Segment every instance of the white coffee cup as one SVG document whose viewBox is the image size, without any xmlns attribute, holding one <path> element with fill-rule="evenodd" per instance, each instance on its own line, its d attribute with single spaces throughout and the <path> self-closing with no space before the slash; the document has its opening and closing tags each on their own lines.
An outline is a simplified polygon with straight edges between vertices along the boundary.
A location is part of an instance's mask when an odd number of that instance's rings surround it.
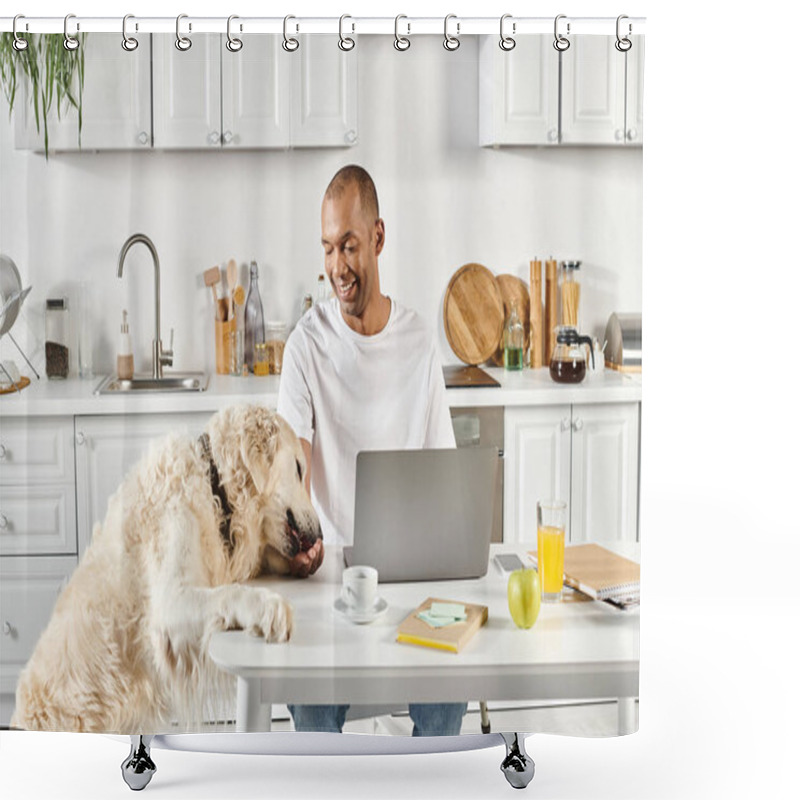
<svg viewBox="0 0 800 800">
<path fill-rule="evenodd" d="M 367 613 L 373 610 L 376 602 L 378 581 L 378 572 L 374 567 L 357 565 L 347 568 L 343 572 L 341 597 L 344 604 L 355 613 Z"/>
</svg>

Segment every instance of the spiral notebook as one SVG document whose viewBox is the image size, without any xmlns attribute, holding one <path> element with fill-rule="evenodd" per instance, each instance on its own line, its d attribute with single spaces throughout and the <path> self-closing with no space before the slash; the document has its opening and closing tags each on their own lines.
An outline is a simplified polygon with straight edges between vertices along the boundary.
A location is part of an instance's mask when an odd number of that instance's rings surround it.
<svg viewBox="0 0 800 800">
<path fill-rule="evenodd" d="M 598 600 L 613 600 L 614 598 L 638 595 L 640 586 L 640 565 L 599 545 L 590 543 L 565 547 L 564 559 L 564 579 L 566 584 Z"/>
<path fill-rule="evenodd" d="M 564 560 L 564 583 L 594 599 L 606 601 L 624 608 L 638 605 L 640 586 L 640 567 L 637 563 L 616 554 L 597 544 L 582 544 L 565 547 Z M 537 551 L 530 551 L 529 555 L 535 563 L 537 559 Z"/>
</svg>

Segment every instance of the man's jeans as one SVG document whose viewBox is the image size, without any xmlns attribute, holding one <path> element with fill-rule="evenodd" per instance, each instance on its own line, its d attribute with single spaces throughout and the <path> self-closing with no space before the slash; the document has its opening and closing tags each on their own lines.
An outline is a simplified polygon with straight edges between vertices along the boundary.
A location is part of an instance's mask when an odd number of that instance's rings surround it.
<svg viewBox="0 0 800 800">
<path fill-rule="evenodd" d="M 440 736 L 460 734 L 462 719 L 467 707 L 466 703 L 415 704 L 408 705 L 410 716 L 414 724 L 412 736 Z M 334 732 L 341 732 L 349 705 L 288 705 L 294 721 L 296 731 Z"/>
</svg>

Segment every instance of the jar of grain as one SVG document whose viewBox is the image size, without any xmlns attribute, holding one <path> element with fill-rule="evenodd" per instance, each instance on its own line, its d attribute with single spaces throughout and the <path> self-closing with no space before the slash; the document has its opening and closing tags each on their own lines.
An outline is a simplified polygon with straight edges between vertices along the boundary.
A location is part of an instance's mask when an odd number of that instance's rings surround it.
<svg viewBox="0 0 800 800">
<path fill-rule="evenodd" d="M 46 373 L 49 379 L 64 379 L 68 377 L 69 371 L 69 318 L 66 298 L 48 298 L 46 302 L 45 323 L 45 339 Z"/>
<path fill-rule="evenodd" d="M 265 341 L 269 366 L 269 374 L 278 374 L 282 373 L 283 353 L 287 336 L 287 325 L 283 322 L 267 322 L 265 327 L 266 329 Z"/>
<path fill-rule="evenodd" d="M 269 359 L 266 342 L 259 342 L 254 345 L 255 352 L 254 375 L 259 376 L 265 376 L 269 374 Z"/>
</svg>

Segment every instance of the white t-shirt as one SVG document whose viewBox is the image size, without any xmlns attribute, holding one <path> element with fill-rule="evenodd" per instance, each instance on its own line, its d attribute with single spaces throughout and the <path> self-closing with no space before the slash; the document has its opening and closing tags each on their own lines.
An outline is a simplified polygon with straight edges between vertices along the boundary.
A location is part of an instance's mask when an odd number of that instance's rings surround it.
<svg viewBox="0 0 800 800">
<path fill-rule="evenodd" d="M 284 352 L 277 410 L 293 428 L 297 436 L 311 442 L 311 499 L 319 515 L 325 543 L 343 545 L 352 544 L 354 512 L 356 455 L 363 450 L 416 449 L 431 447 L 456 447 L 446 396 L 443 374 L 432 336 L 416 313 L 392 301 L 389 319 L 383 330 L 370 337 L 355 332 L 343 320 L 336 297 L 315 306 L 303 315 L 288 340 Z"/>
</svg>

